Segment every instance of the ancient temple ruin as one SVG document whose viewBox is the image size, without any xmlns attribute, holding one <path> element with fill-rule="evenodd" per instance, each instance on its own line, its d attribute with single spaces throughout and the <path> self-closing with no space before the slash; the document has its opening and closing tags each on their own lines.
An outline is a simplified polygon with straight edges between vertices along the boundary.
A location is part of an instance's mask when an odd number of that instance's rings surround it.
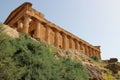
<svg viewBox="0 0 120 80">
<path fill-rule="evenodd" d="M 45 19 L 44 15 L 41 13 L 32 8 L 32 4 L 28 2 L 27 2 L 23 4 L 17 8 L 13 11 L 11 13 L 8 17 L 4 23 L 5 24 L 6 24 L 17 30 L 18 32 L 22 32 L 28 34 L 32 37 L 36 39 L 38 39 L 42 41 L 44 41 L 49 44 L 54 44 L 56 47 L 64 49 L 71 49 L 82 50 L 87 56 L 91 56 L 96 55 L 100 58 L 101 57 L 100 54 L 100 46 L 94 46 L 83 40 L 79 38 L 67 31 L 58 26 L 51 22 Z"/>
</svg>

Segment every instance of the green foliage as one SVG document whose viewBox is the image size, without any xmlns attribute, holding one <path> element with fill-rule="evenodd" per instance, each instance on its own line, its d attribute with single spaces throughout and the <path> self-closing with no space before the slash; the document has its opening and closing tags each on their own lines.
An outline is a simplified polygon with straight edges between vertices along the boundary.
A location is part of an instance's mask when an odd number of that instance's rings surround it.
<svg viewBox="0 0 120 80">
<path fill-rule="evenodd" d="M 112 72 L 108 70 L 106 73 L 102 73 L 103 79 L 106 80 L 117 80 L 115 78 L 112 74 Z"/>
<path fill-rule="evenodd" d="M 54 45 L 49 45 L 48 48 L 50 52 L 50 53 L 54 54 L 56 51 L 56 49 Z"/>
<path fill-rule="evenodd" d="M 2 25 L 4 24 L 0 23 L 0 29 L 4 26 Z"/>
<path fill-rule="evenodd" d="M 3 29 L 3 25 L 4 24 L 0 23 L 0 33 Z"/>
<path fill-rule="evenodd" d="M 61 65 L 60 69 L 59 73 L 60 71 L 60 76 L 62 77 L 61 80 L 88 80 L 88 78 L 86 74 L 86 72 L 83 67 L 83 65 L 75 61 L 73 61 L 69 58 L 64 58 L 60 61 L 63 62 L 59 65 Z"/>
<path fill-rule="evenodd" d="M 0 80 L 2 79 L 5 80 L 88 80 L 88 77 L 86 72 L 81 64 L 68 58 L 63 58 L 59 60 L 55 59 L 55 58 L 51 53 L 54 51 L 53 47 L 45 47 L 47 46 L 43 43 L 32 40 L 29 36 L 25 35 L 20 36 L 20 38 L 13 39 L 5 35 L 0 35 Z"/>
<path fill-rule="evenodd" d="M 98 56 L 94 55 L 95 56 L 91 56 L 91 57 L 93 60 L 98 62 L 99 60 Z"/>
</svg>

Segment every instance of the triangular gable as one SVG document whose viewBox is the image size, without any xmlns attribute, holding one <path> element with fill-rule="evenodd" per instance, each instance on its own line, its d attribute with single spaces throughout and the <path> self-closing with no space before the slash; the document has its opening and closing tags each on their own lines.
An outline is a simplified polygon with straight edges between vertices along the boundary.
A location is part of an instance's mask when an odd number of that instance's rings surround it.
<svg viewBox="0 0 120 80">
<path fill-rule="evenodd" d="M 20 17 L 24 15 L 25 12 L 26 14 L 27 8 L 32 6 L 32 4 L 28 2 L 26 2 L 20 6 L 13 11 L 11 13 L 8 17 L 4 23 L 5 24 L 10 25 L 10 27 L 13 23 L 14 22 L 15 23 Z"/>
</svg>

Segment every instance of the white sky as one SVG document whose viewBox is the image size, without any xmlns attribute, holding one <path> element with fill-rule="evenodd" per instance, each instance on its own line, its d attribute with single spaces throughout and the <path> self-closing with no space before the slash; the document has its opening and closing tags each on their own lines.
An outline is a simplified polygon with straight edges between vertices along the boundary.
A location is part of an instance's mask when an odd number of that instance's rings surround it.
<svg viewBox="0 0 120 80">
<path fill-rule="evenodd" d="M 115 57 L 119 59 L 120 62 L 120 36 L 119 38 L 120 30 L 120 0 L 58 0 L 17 0 L 2 0 L 0 3 L 0 22 L 4 22 L 4 21 L 12 10 L 13 10 L 24 2 L 30 2 L 32 3 L 34 8 L 40 12 L 42 12 L 48 20 L 56 24 L 70 32 L 81 38 L 94 45 L 100 45 L 101 47 L 101 51 L 102 59 L 108 59 L 112 57 Z"/>
</svg>

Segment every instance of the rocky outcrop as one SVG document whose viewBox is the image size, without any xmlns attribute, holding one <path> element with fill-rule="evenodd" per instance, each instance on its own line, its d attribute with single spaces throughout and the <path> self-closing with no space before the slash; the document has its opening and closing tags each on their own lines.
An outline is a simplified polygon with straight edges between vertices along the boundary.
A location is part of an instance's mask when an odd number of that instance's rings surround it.
<svg viewBox="0 0 120 80">
<path fill-rule="evenodd" d="M 19 37 L 19 33 L 14 29 L 12 28 L 7 25 L 3 25 L 2 29 L 2 33 L 4 33 L 9 36 L 13 38 L 18 38 Z"/>
<path fill-rule="evenodd" d="M 116 58 L 110 58 L 110 60 L 108 60 L 108 63 L 113 63 L 118 62 L 118 59 Z"/>
<path fill-rule="evenodd" d="M 96 66 L 89 64 L 84 64 L 85 67 L 89 75 L 89 80 L 103 80 L 102 73 L 102 71 L 100 70 L 101 69 Z"/>
<path fill-rule="evenodd" d="M 92 59 L 85 55 L 84 54 L 82 51 L 70 50 L 56 50 L 58 51 L 54 54 L 56 58 L 65 57 L 70 57 L 72 59 L 76 60 L 80 62 L 82 62 L 82 63 L 84 67 L 87 71 L 89 76 L 89 80 L 103 80 L 102 73 L 101 67 L 100 69 L 98 66 L 96 66 L 93 64 L 94 62 Z"/>
<path fill-rule="evenodd" d="M 118 72 L 119 70 L 120 72 L 120 63 L 118 63 L 118 59 L 116 58 L 111 58 L 108 60 L 103 60 L 103 63 L 104 61 L 107 65 L 104 67 L 112 71 L 113 74 L 117 74 Z"/>
<path fill-rule="evenodd" d="M 112 64 L 108 64 L 108 65 L 104 67 L 110 70 L 115 74 L 119 73 L 117 72 L 120 71 L 120 64 L 114 63 L 110 63 Z"/>
</svg>

